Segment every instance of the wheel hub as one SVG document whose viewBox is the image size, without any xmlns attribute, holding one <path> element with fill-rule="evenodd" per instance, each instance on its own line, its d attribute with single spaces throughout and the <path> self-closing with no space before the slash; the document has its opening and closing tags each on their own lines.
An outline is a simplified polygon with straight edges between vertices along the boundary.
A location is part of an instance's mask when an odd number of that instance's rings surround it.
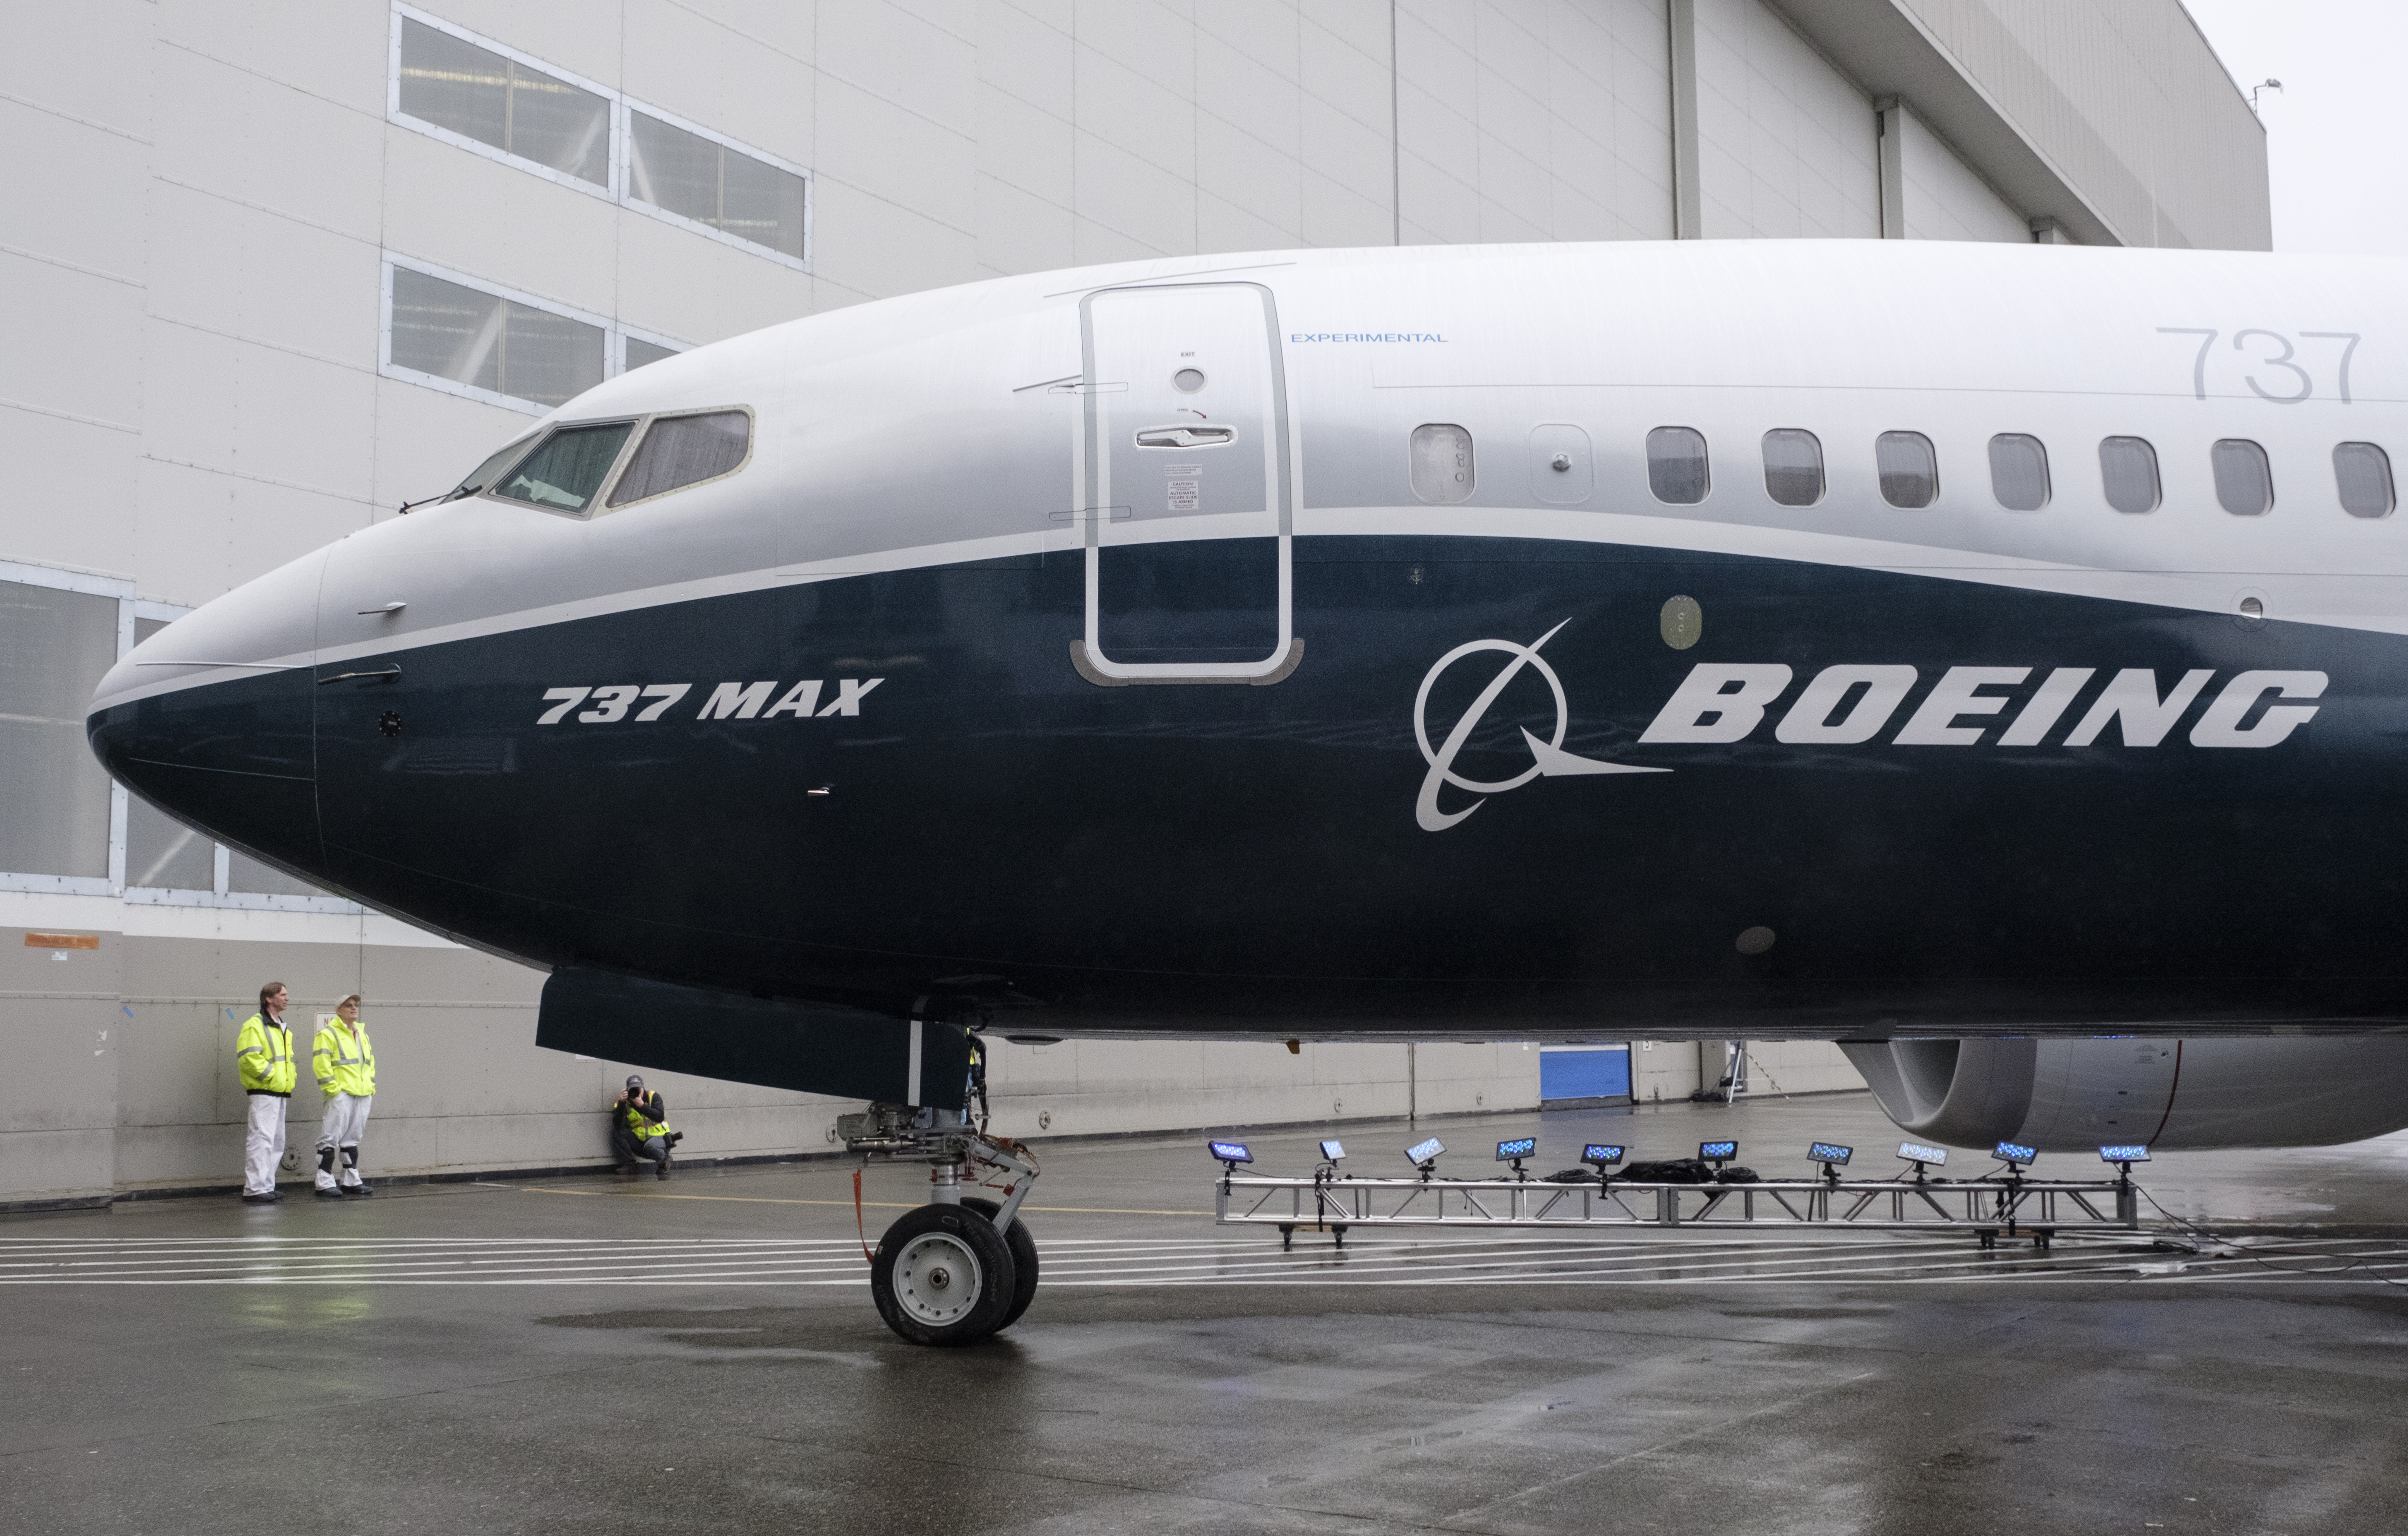
<svg viewBox="0 0 2408 1536">
<path fill-rule="evenodd" d="M 943 1233 L 928 1233 L 912 1240 L 897 1257 L 894 1271 L 895 1300 L 908 1313 L 922 1324 L 939 1327 L 959 1320 L 978 1303 L 982 1289 L 981 1270 L 975 1255 L 961 1239 Z"/>
</svg>

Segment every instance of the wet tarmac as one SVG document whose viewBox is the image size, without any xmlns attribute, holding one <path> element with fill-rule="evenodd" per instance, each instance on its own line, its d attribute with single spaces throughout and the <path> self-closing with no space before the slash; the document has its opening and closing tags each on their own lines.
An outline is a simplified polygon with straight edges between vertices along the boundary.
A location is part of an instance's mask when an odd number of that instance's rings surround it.
<svg viewBox="0 0 2408 1536">
<path fill-rule="evenodd" d="M 2052 1249 L 1877 1232 L 1356 1232 L 1342 1255 L 1318 1235 L 1216 1226 L 1201 1136 L 1053 1144 L 1028 1213 L 1048 1276 L 1030 1313 L 1001 1339 L 965 1351 L 915 1350 L 887 1333 L 868 1303 L 848 1164 L 821 1162 L 643 1178 L 396 1186 L 367 1202 L 170 1200 L 0 1221 L 0 1529 L 70 1532 L 362 1531 L 1254 1532 L 2392 1532 L 2408 1490 L 2408 1134 L 2335 1150 L 2168 1155 L 2145 1170 L 2152 1234 L 2061 1239 Z M 1766 1177 L 1803 1177 L 1812 1139 L 1856 1145 L 1855 1174 L 1885 1175 L 1899 1135 L 1861 1095 L 1341 1127 L 1355 1170 L 1403 1174 L 1402 1146 L 1434 1131 L 1451 1146 L 1444 1172 L 1485 1175 L 1497 1138 L 1539 1132 L 1538 1171 L 1567 1166 L 1592 1138 L 1670 1157 L 1727 1135 Z M 921 1199 L 919 1170 L 882 1164 L 863 1181 L 867 1232 Z M 1250 1136 L 1262 1171 L 1308 1172 L 1315 1130 Z M 2049 1156 L 2035 1173 L 2094 1177 L 2097 1162 Z"/>
</svg>

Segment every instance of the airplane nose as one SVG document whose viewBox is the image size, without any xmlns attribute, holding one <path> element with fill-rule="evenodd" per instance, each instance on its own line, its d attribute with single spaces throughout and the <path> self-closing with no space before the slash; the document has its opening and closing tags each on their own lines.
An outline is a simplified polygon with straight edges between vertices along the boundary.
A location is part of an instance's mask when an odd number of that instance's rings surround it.
<svg viewBox="0 0 2408 1536">
<path fill-rule="evenodd" d="M 267 575 L 177 621 L 129 653 L 103 679 L 87 711 L 87 739 L 108 772 L 144 798 L 256 856 L 308 875 L 322 868 L 316 803 L 311 655 L 316 624 L 315 591 L 325 556 L 321 552 Z"/>
</svg>

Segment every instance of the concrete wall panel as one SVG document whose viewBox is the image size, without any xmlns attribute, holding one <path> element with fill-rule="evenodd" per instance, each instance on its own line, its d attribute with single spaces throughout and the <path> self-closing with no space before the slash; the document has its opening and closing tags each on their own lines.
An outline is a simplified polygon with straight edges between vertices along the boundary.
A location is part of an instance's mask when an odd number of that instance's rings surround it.
<svg viewBox="0 0 2408 1536">
<path fill-rule="evenodd" d="M 1699 145 L 1705 237 L 1877 237 L 1880 233 L 1878 148 L 1871 102 L 1797 33 L 1754 0 L 1697 0 Z"/>
<path fill-rule="evenodd" d="M 246 338 L 307 357 L 374 371 L 378 361 L 380 252 L 373 243 L 255 210 L 212 194 L 160 182 L 150 193 L 148 236 L 178 257 L 159 264 L 149 287 L 151 317 Z"/>
<path fill-rule="evenodd" d="M 1068 117 L 1031 102 L 1009 80 L 982 79 L 979 88 L 978 165 L 981 172 L 1068 212 L 1075 204 L 1076 193 L 1072 168 L 1073 128 Z M 1014 232 L 981 214 L 981 239 L 1011 238 Z"/>
<path fill-rule="evenodd" d="M 406 127 L 380 126 L 385 147 L 383 209 L 379 237 L 383 250 L 536 296 L 606 316 L 613 312 L 617 294 L 616 235 L 620 220 L 632 217 L 602 197 L 551 181 Z M 688 234 L 695 244 L 712 243 Z"/>
<path fill-rule="evenodd" d="M 5 1019 L 7 1072 L 0 1082 L 0 1200 L 38 1200 L 104 1197 L 113 1185 L 118 1058 L 124 1041 L 116 999 L 123 946 L 114 935 L 99 935 L 99 950 L 36 948 L 13 932 L 0 950 L 0 1016 Z"/>
<path fill-rule="evenodd" d="M 20 6 L 10 19 L 9 46 L 0 50 L 0 92 L 16 103 L 61 114 L 147 147 L 153 104 L 145 83 L 159 7 L 143 0 L 87 0 L 71 8 Z"/>
<path fill-rule="evenodd" d="M 0 140 L 10 145 L 10 153 L 0 161 L 0 242 L 79 267 L 139 282 L 143 274 L 143 193 L 148 180 L 149 146 L 140 140 L 14 100 L 0 99 Z"/>
<path fill-rule="evenodd" d="M 620 87 L 632 98 L 800 165 L 812 165 L 817 149 L 816 91 L 821 72 L 800 58 L 771 49 L 746 45 L 725 27 L 685 7 L 650 0 L 626 7 Z M 940 116 L 954 89 L 965 83 L 948 74 L 961 50 L 892 9 L 865 2 L 829 7 L 821 14 L 824 68 L 867 89 L 879 90 L 877 79 L 864 79 L 865 60 L 855 43 L 864 22 L 874 17 L 885 23 L 891 50 L 906 50 L 917 60 L 923 89 L 917 104 L 923 111 Z"/>
<path fill-rule="evenodd" d="M 522 412 L 381 377 L 376 382 L 379 449 L 376 457 L 371 517 L 390 516 L 400 503 L 439 493 L 459 482 L 488 453 L 533 427 L 533 418 Z"/>
<path fill-rule="evenodd" d="M 366 115 L 382 116 L 385 100 L 380 77 L 389 44 L 388 10 L 374 0 L 340 0 L 337 3 L 241 7 L 203 0 L 169 0 L 158 7 L 158 37 L 167 45 L 236 65 L 290 89 Z"/>
<path fill-rule="evenodd" d="M 1261 244 L 1295 245 L 1300 237 L 1303 205 L 1301 163 L 1287 150 L 1266 142 L 1249 130 L 1214 115 L 1197 114 L 1195 151 L 1195 176 L 1199 209 L 1205 198 L 1242 210 L 1273 234 Z"/>
<path fill-rule="evenodd" d="M 152 175 L 366 240 L 376 239 L 381 221 L 380 179 L 359 172 L 380 162 L 383 119 L 290 86 L 265 81 L 237 65 L 163 42 L 152 53 L 156 119 L 175 124 L 151 146 Z"/>
<path fill-rule="evenodd" d="M 698 345 L 792 320 L 811 312 L 814 290 L 811 276 L 792 267 L 764 261 L 742 249 L 709 239 L 646 215 L 624 211 L 617 214 L 616 316 L 626 324 Z"/>
<path fill-rule="evenodd" d="M 819 92 L 816 166 L 823 188 L 835 181 L 936 222 L 960 226 L 967 208 L 969 180 L 977 168 L 977 152 L 969 133 L 975 124 L 975 85 L 964 82 L 962 112 L 972 119 L 971 128 L 957 128 L 837 79 L 822 76 Z M 830 237 L 841 241 L 846 226 L 840 222 L 821 221 L 821 249 L 825 250 Z"/>
<path fill-rule="evenodd" d="M 1902 113 L 1905 234 L 1908 238 L 2028 242 L 2032 234 L 2024 217 L 1962 163 L 1910 109 Z"/>
<path fill-rule="evenodd" d="M 138 468 L 139 434 L 115 425 L 78 421 L 13 403 L 0 403 L 0 461 L 10 465 L 10 507 L 17 511 L 5 551 L 7 559 L 132 576 L 138 567 L 136 531 L 122 510 L 134 503 Z M 17 260 L 0 251 L 0 284 L 10 277 Z"/>
<path fill-rule="evenodd" d="M 822 7 L 816 0 L 643 0 L 643 4 L 669 4 L 711 20 L 728 35 L 711 44 L 714 51 L 736 48 L 767 49 L 808 65 L 813 62 Z M 925 8 L 907 6 L 907 11 Z"/>
</svg>

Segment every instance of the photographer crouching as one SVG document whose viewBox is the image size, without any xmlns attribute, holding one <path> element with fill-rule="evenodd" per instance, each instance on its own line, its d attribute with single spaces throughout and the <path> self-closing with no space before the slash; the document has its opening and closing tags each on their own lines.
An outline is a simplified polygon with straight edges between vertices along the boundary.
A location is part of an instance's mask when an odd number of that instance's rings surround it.
<svg viewBox="0 0 2408 1536">
<path fill-rule="evenodd" d="M 622 1171 L 640 1172 L 640 1160 L 650 1159 L 656 1164 L 656 1178 L 666 1179 L 671 1169 L 673 1146 L 683 1138 L 666 1122 L 666 1101 L 658 1091 L 647 1091 L 640 1075 L 629 1075 L 622 1093 L 610 1107 L 610 1133 L 615 1161 Z"/>
</svg>

